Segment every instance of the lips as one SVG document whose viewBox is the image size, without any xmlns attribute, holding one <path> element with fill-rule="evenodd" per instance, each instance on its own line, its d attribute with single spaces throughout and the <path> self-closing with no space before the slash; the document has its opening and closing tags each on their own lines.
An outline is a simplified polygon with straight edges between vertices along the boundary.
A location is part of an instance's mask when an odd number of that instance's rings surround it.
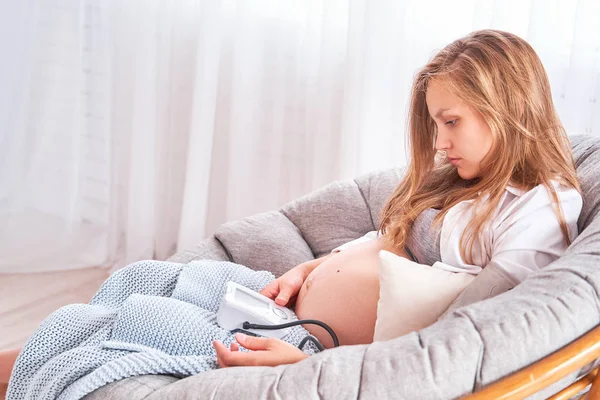
<svg viewBox="0 0 600 400">
<path fill-rule="evenodd" d="M 455 165 L 462 159 L 458 158 L 448 158 L 449 161 L 454 165 Z"/>
</svg>

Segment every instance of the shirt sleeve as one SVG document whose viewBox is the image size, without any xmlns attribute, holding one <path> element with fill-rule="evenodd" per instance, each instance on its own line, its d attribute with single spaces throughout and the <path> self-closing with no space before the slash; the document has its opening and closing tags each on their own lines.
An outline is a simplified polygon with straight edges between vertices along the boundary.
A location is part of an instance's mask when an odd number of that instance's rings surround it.
<svg viewBox="0 0 600 400">
<path fill-rule="evenodd" d="M 510 211 L 510 215 L 502 221 L 494 231 L 492 241 L 492 252 L 491 261 L 515 278 L 520 283 L 532 273 L 545 267 L 556 260 L 565 252 L 567 245 L 549 194 L 545 188 L 524 201 L 520 202 Z M 571 240 L 575 239 L 578 234 L 577 222 L 582 206 L 582 199 L 579 193 L 574 189 L 560 189 L 556 188 L 558 197 L 565 219 Z"/>
<path fill-rule="evenodd" d="M 476 277 L 454 301 L 446 311 L 439 319 L 443 318 L 456 309 L 500 294 L 513 288 L 534 272 L 547 266 L 560 257 L 565 251 L 567 246 L 557 217 L 553 209 L 549 194 L 545 200 L 539 192 L 536 196 L 519 203 L 510 212 L 510 217 L 501 222 L 494 232 L 492 259 Z M 574 188 L 566 191 L 557 192 L 570 236 L 573 241 L 578 234 L 577 223 L 582 207 L 582 198 Z"/>
<path fill-rule="evenodd" d="M 437 319 L 439 320 L 450 314 L 456 309 L 500 294 L 512 289 L 519 283 L 515 278 L 508 273 L 501 267 L 492 261 L 478 274 L 475 278 L 456 298 L 442 315 Z"/>
<path fill-rule="evenodd" d="M 330 253 L 336 253 L 346 249 L 357 244 L 368 242 L 377 239 L 379 236 L 378 231 L 371 231 L 361 237 L 346 243 L 333 249 Z"/>
</svg>

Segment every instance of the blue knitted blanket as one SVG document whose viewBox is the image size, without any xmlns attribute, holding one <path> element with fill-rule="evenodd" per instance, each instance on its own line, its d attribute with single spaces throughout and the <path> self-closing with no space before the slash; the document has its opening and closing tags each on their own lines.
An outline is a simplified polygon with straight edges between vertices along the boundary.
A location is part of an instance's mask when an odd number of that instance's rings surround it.
<svg viewBox="0 0 600 400">
<path fill-rule="evenodd" d="M 203 260 L 188 264 L 148 261 L 135 263 L 112 274 L 88 304 L 75 304 L 62 307 L 49 316 L 29 339 L 17 359 L 8 388 L 7 399 L 78 399 L 110 382 L 141 374 L 166 374 L 183 377 L 218 368 L 212 340 L 220 340 L 228 347 L 234 340 L 233 334 L 216 325 L 216 314 L 225 291 L 227 281 L 232 281 L 259 292 L 275 277 L 268 271 L 252 271 L 248 267 L 228 262 Z M 292 327 L 284 340 L 297 346 L 308 333 L 303 327 Z M 316 351 L 310 342 L 304 349 L 309 355 Z"/>
</svg>

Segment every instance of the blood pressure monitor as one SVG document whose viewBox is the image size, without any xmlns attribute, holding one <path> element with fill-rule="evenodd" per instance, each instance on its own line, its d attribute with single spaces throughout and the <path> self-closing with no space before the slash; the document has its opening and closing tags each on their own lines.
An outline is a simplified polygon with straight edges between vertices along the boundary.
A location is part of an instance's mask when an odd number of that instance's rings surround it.
<svg viewBox="0 0 600 400">
<path fill-rule="evenodd" d="M 253 324 L 268 325 L 274 325 L 297 321 L 295 314 L 288 308 L 277 305 L 273 300 L 239 284 L 229 281 L 226 288 L 226 292 L 221 302 L 217 315 L 217 323 L 223 328 L 231 331 L 238 330 L 244 330 L 242 324 L 247 321 Z M 261 329 L 246 329 L 246 331 L 256 334 L 269 337 L 281 338 L 288 334 L 291 328 L 286 328 L 282 329 L 271 330 Z"/>
</svg>

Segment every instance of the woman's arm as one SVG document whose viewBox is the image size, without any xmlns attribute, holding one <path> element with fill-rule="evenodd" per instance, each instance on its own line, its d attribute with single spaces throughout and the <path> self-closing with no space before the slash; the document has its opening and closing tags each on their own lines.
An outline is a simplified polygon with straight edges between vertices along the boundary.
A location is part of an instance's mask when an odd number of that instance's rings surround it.
<svg viewBox="0 0 600 400">
<path fill-rule="evenodd" d="M 236 335 L 237 343 L 232 343 L 229 349 L 219 341 L 214 341 L 213 344 L 216 350 L 218 363 L 221 368 L 236 366 L 274 366 L 295 363 L 309 357 L 308 355 L 293 345 L 276 338 L 254 337 L 238 333 Z M 252 352 L 239 352 L 239 344 Z"/>
<path fill-rule="evenodd" d="M 371 231 L 369 232 L 363 236 L 356 239 L 348 242 L 333 249 L 331 253 L 336 253 L 344 250 L 349 247 L 366 242 L 373 241 L 371 240 L 376 240 L 378 237 L 378 231 Z"/>
<path fill-rule="evenodd" d="M 306 269 L 307 275 L 326 260 L 332 257 L 335 253 L 330 253 L 322 257 L 312 260 L 306 262 L 299 265 L 300 268 L 301 266 Z"/>
<path fill-rule="evenodd" d="M 294 305 L 296 297 L 309 274 L 322 263 L 333 255 L 332 253 L 325 256 L 299 264 L 278 278 L 272 281 L 259 292 L 261 294 L 275 301 L 278 305 L 290 307 Z"/>
<path fill-rule="evenodd" d="M 525 202 L 512 210 L 510 217 L 501 222 L 493 232 L 493 246 L 491 260 L 476 277 L 455 300 L 440 318 L 450 314 L 453 310 L 500 294 L 509 290 L 517 285 L 533 273 L 546 267 L 562 256 L 567 249 L 567 245 L 556 215 L 549 195 L 544 197 L 542 192 L 538 198 Z M 582 198 L 574 189 L 557 193 L 559 198 L 567 226 L 573 240 L 577 235 L 577 223 L 582 207 Z"/>
</svg>

